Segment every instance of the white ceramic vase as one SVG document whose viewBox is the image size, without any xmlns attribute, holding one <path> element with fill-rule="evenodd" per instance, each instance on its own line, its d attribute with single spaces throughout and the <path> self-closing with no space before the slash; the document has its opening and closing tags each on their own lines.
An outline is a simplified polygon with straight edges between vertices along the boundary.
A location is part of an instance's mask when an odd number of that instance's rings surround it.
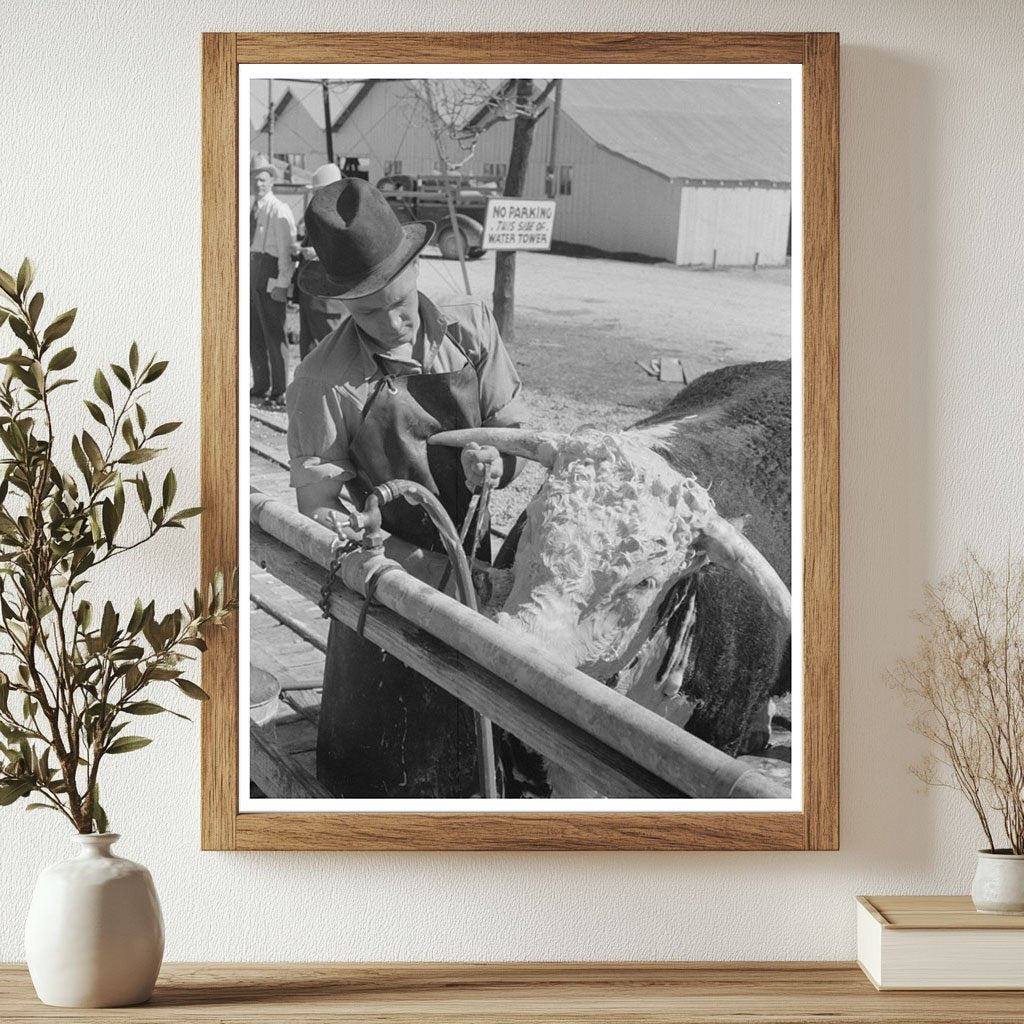
<svg viewBox="0 0 1024 1024">
<path fill-rule="evenodd" d="M 971 891 L 972 898 L 976 909 L 982 913 L 1024 915 L 1024 856 L 1001 850 L 997 851 L 979 851 L 977 868 Z"/>
<path fill-rule="evenodd" d="M 163 918 L 151 876 L 145 867 L 114 855 L 110 848 L 120 837 L 114 833 L 73 836 L 81 848 L 79 855 L 44 869 L 38 878 L 26 924 L 26 959 L 39 1000 L 48 1005 L 70 1007 L 113 1007 L 139 1004 L 151 996 L 162 962 L 164 942 Z"/>
</svg>

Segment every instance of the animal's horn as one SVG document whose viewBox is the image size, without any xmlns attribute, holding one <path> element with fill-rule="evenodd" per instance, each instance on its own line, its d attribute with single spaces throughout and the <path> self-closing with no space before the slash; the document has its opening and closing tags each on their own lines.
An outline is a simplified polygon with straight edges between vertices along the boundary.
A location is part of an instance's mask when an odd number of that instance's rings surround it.
<svg viewBox="0 0 1024 1024">
<path fill-rule="evenodd" d="M 563 435 L 543 433 L 515 428 L 479 427 L 440 432 L 428 438 L 428 444 L 441 445 L 452 447 L 463 447 L 472 442 L 493 447 L 505 454 L 513 455 L 541 463 L 551 470 Z"/>
<path fill-rule="evenodd" d="M 709 560 L 729 569 L 762 594 L 772 609 L 787 626 L 791 626 L 791 593 L 768 561 L 747 538 L 736 527 L 720 516 L 715 516 L 703 527 L 703 548 Z"/>
</svg>

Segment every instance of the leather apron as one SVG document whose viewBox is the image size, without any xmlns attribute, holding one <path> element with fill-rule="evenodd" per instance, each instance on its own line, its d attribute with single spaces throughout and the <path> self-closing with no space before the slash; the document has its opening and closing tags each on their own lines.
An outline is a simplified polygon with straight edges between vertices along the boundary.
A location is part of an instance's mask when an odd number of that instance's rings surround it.
<svg viewBox="0 0 1024 1024">
<path fill-rule="evenodd" d="M 466 798 L 477 792 L 475 723 L 472 709 L 344 625 L 331 621 L 317 744 L 317 777 L 335 796 L 350 798 Z M 363 419 L 350 444 L 350 455 L 362 482 L 369 488 L 393 479 L 409 479 L 428 487 L 440 500 L 458 528 L 462 525 L 472 496 L 465 483 L 458 450 L 425 445 L 426 439 L 438 431 L 480 426 L 479 389 L 477 371 L 470 359 L 459 371 L 386 377 L 379 382 L 363 410 Z M 432 550 L 443 550 L 436 530 L 423 509 L 399 499 L 381 509 L 384 528 L 416 546 Z M 466 355 L 457 338 L 458 325 L 447 326 L 446 335 Z"/>
</svg>

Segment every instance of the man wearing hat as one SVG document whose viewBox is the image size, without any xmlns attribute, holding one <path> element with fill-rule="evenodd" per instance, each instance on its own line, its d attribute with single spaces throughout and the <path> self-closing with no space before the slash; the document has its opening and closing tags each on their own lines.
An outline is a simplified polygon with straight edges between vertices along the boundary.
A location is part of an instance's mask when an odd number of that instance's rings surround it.
<svg viewBox="0 0 1024 1024">
<path fill-rule="evenodd" d="M 299 336 L 300 358 L 304 359 L 321 340 L 337 328 L 347 313 L 342 300 L 329 296 L 313 295 L 299 288 L 298 293 L 300 332 Z M 336 163 L 328 163 L 317 168 L 309 185 L 310 199 L 315 192 L 329 184 L 341 180 L 342 174 Z M 316 250 L 309 244 L 308 235 L 297 247 L 299 259 L 296 271 L 300 276 L 305 265 L 317 259 Z"/>
<path fill-rule="evenodd" d="M 298 285 L 312 295 L 334 297 L 344 303 L 349 317 L 300 364 L 288 390 L 290 477 L 302 513 L 329 522 L 337 511 L 360 508 L 371 487 L 398 478 L 417 481 L 435 492 L 458 527 L 465 518 L 473 487 L 478 487 L 486 476 L 502 487 L 519 471 L 516 459 L 474 445 L 463 452 L 426 445 L 426 438 L 439 431 L 477 426 L 519 426 L 522 419 L 520 381 L 486 305 L 466 295 L 435 303 L 417 290 L 417 257 L 433 235 L 432 223 L 401 224 L 380 192 L 361 179 L 345 179 L 317 191 L 306 213 L 306 229 L 320 260 L 304 268 Z M 477 790 L 476 753 L 472 710 L 338 622 L 331 621 L 317 752 L 318 777 L 332 792 L 349 797 L 468 797 Z M 427 579 L 442 549 L 437 533 L 422 509 L 398 500 L 382 508 L 385 529 L 393 535 L 386 548 L 413 573 Z"/>
<path fill-rule="evenodd" d="M 277 176 L 277 169 L 262 156 L 253 155 L 250 165 L 250 181 L 253 200 L 250 212 L 250 356 L 252 372 L 251 399 L 268 398 L 271 404 L 280 404 L 283 400 L 287 381 L 284 355 L 286 299 L 294 268 L 293 249 L 296 239 L 295 223 L 290 207 L 273 194 L 273 184 Z"/>
</svg>

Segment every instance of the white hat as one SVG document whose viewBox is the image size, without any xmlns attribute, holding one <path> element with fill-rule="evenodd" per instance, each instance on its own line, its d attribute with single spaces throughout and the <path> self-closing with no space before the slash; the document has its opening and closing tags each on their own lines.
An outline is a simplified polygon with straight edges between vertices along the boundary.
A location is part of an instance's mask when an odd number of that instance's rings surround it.
<svg viewBox="0 0 1024 1024">
<path fill-rule="evenodd" d="M 255 153 L 251 155 L 250 164 L 250 177 L 264 172 L 269 173 L 275 180 L 279 175 L 275 166 L 266 159 L 262 154 Z"/>
<path fill-rule="evenodd" d="M 313 175 L 310 183 L 306 188 L 313 189 L 318 189 L 337 181 L 341 180 L 342 174 L 337 165 L 333 163 L 327 163 L 317 168 Z"/>
</svg>

